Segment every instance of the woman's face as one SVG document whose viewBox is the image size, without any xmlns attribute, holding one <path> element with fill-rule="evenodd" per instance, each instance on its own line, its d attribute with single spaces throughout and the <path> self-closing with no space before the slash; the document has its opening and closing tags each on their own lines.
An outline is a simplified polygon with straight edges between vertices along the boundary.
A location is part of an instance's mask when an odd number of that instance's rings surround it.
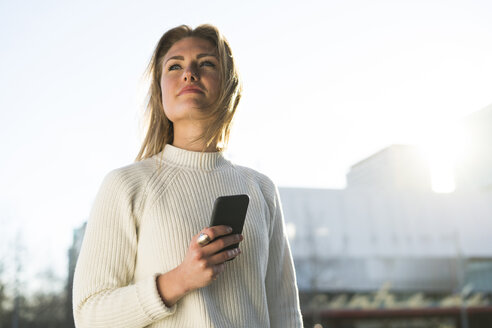
<svg viewBox="0 0 492 328">
<path fill-rule="evenodd" d="M 218 99 L 220 88 L 220 81 L 219 62 L 215 47 L 207 40 L 195 37 L 187 37 L 173 44 L 167 53 L 164 58 L 163 68 L 161 80 L 162 98 L 164 110 L 167 117 L 175 124 L 180 120 L 199 119 L 201 113 Z"/>
</svg>

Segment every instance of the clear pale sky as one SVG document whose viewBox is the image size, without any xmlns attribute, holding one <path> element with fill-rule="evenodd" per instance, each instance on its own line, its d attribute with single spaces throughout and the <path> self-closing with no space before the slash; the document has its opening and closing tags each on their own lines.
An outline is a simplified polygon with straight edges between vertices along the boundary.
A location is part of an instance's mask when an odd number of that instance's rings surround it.
<svg viewBox="0 0 492 328">
<path fill-rule="evenodd" d="M 492 103 L 492 3 L 488 1 L 224 1 L 78 1 L 4 1 L 0 3 L 0 133 L 2 149 L 0 153 L 0 259 L 12 264 L 15 235 L 20 235 L 25 280 L 51 267 L 63 279 L 66 272 L 66 250 L 71 243 L 72 231 L 87 219 L 92 202 L 105 174 L 115 168 L 131 163 L 137 154 L 142 135 L 141 124 L 143 97 L 142 74 L 163 31 L 180 24 L 211 23 L 219 27 L 230 43 L 244 81 L 244 91 L 228 153 L 231 160 L 264 172 L 280 186 L 343 188 L 350 165 L 393 143 L 426 144 L 459 119 Z M 12 268 L 5 275 L 12 276 Z"/>
</svg>

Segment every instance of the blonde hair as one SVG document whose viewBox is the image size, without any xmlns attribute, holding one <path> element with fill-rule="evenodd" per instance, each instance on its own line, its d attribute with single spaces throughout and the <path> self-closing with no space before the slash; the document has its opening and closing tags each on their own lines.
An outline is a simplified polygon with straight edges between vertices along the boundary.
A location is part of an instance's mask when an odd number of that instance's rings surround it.
<svg viewBox="0 0 492 328">
<path fill-rule="evenodd" d="M 162 94 L 160 82 L 162 74 L 163 62 L 165 56 L 174 43 L 186 37 L 195 37 L 207 40 L 216 48 L 220 67 L 220 92 L 217 100 L 213 105 L 206 118 L 210 120 L 208 127 L 197 139 L 206 141 L 202 152 L 211 145 L 215 145 L 217 151 L 223 151 L 228 143 L 232 120 L 241 97 L 242 87 L 229 44 L 215 26 L 204 24 L 193 29 L 186 25 L 182 25 L 169 30 L 160 39 L 154 51 L 150 62 L 146 70 L 146 74 L 150 79 L 150 85 L 147 97 L 146 112 L 146 118 L 148 122 L 147 132 L 136 159 L 138 161 L 148 158 L 162 151 L 166 144 L 173 143 L 173 124 L 165 114 L 162 102 Z"/>
</svg>

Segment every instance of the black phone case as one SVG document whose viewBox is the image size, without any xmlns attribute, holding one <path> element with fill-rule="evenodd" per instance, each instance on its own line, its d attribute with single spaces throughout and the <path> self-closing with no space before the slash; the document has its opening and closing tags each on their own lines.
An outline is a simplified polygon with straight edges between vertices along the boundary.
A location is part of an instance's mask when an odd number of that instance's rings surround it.
<svg viewBox="0 0 492 328">
<path fill-rule="evenodd" d="M 215 201 L 210 222 L 210 226 L 225 225 L 232 227 L 233 230 L 231 234 L 241 234 L 242 232 L 249 202 L 249 196 L 245 194 L 241 194 L 239 195 L 224 196 L 218 197 Z M 231 249 L 237 248 L 240 243 L 236 243 L 221 250 L 221 251 Z"/>
</svg>

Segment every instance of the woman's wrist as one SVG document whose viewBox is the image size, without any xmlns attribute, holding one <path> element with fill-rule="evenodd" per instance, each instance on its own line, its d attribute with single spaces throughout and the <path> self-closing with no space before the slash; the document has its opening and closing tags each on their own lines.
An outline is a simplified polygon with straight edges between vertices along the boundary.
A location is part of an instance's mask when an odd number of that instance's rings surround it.
<svg viewBox="0 0 492 328">
<path fill-rule="evenodd" d="M 157 284 L 157 288 L 162 300 L 167 307 L 171 307 L 175 304 L 188 292 L 187 288 L 183 284 L 184 282 L 178 272 L 178 267 L 164 274 L 159 275 L 156 282 Z"/>
</svg>

